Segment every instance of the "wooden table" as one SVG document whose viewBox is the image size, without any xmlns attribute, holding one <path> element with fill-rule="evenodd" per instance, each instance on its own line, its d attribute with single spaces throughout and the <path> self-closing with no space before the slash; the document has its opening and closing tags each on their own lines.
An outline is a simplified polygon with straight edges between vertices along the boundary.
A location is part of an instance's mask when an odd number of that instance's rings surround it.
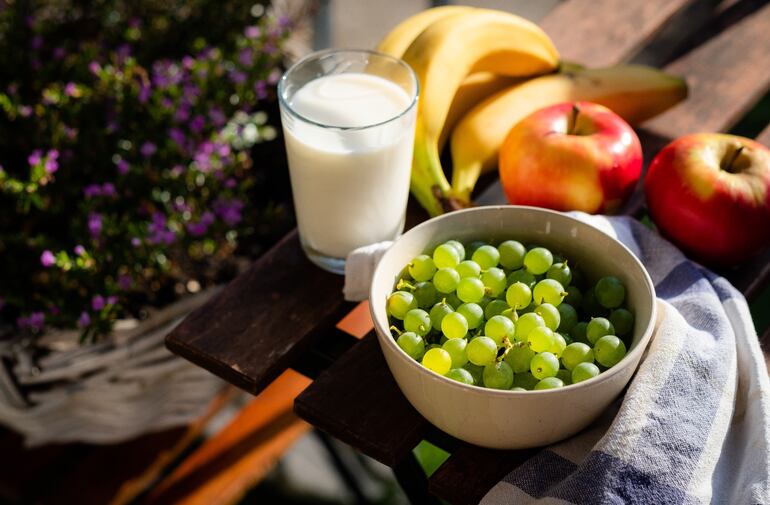
<svg viewBox="0 0 770 505">
<path fill-rule="evenodd" d="M 394 382 L 371 331 L 360 339 L 338 328 L 336 323 L 357 306 L 342 300 L 343 278 L 316 268 L 303 256 L 295 229 L 206 305 L 195 311 L 167 337 L 167 348 L 255 395 L 290 367 L 315 380 L 295 401 L 295 411 L 303 419 L 392 468 L 413 503 L 431 503 L 438 497 L 454 504 L 476 503 L 498 481 L 535 451 L 491 451 L 460 442 L 434 428 L 411 407 Z M 648 0 L 640 3 L 615 0 L 569 0 L 559 5 L 542 23 L 565 59 L 598 66 L 628 61 L 645 62 L 687 77 L 691 96 L 683 103 L 644 125 L 639 131 L 648 161 L 669 140 L 690 132 L 737 130 L 770 145 L 769 117 L 742 118 L 770 88 L 770 4 L 753 0 L 714 2 L 687 0 Z M 752 302 L 770 281 L 770 251 L 748 263 L 722 273 Z M 423 439 L 451 451 L 451 456 L 426 482 L 411 450 Z M 635 193 L 624 212 L 643 216 L 643 195 Z M 409 226 L 426 217 L 412 204 L 409 213 Z M 770 332 L 764 332 L 763 344 L 770 344 Z"/>
</svg>

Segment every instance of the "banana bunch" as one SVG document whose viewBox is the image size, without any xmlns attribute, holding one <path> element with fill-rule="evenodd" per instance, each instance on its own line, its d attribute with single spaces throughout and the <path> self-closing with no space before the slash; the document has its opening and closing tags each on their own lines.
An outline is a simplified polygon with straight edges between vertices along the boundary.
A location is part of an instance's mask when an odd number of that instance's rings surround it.
<svg viewBox="0 0 770 505">
<path fill-rule="evenodd" d="M 659 114 L 684 98 L 688 90 L 683 80 L 652 68 L 638 65 L 623 65 L 600 69 L 587 69 L 579 65 L 560 63 L 558 54 L 548 36 L 533 23 L 506 12 L 460 6 L 444 6 L 423 11 L 397 25 L 378 45 L 377 50 L 403 59 L 412 66 L 420 82 L 420 97 L 417 115 L 411 182 L 412 193 L 431 216 L 456 208 L 470 205 L 470 195 L 481 173 L 496 166 L 499 150 L 509 130 L 521 119 L 540 108 L 565 101 L 592 101 L 607 106 L 633 125 Z M 447 180 L 439 155 L 450 135 L 453 166 L 452 184 Z"/>
</svg>

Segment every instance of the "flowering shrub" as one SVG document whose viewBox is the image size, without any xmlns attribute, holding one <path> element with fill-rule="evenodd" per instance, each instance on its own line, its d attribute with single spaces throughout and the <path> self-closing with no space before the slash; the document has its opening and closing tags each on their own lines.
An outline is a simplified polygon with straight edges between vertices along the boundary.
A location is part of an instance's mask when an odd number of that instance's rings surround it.
<svg viewBox="0 0 770 505">
<path fill-rule="evenodd" d="M 140 315 L 143 307 L 167 302 L 184 289 L 195 291 L 216 279 L 211 267 L 232 255 L 241 242 L 255 236 L 264 226 L 258 220 L 275 209 L 275 204 L 255 198 L 265 183 L 264 167 L 254 161 L 255 144 L 273 140 L 278 132 L 262 109 L 270 109 L 291 21 L 264 14 L 264 6 L 238 0 L 142 1 L 21 2 L 0 6 L 0 258 L 0 319 L 15 330 L 37 334 L 47 326 L 81 329 L 84 339 L 109 332 L 115 318 Z"/>
</svg>

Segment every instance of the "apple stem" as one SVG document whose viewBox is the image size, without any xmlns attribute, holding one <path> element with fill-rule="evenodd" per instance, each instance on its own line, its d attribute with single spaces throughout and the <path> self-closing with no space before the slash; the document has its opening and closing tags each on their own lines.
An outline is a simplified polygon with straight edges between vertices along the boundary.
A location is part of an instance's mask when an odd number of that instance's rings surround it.
<svg viewBox="0 0 770 505">
<path fill-rule="evenodd" d="M 733 153 L 732 157 L 731 157 L 722 169 L 730 173 L 736 173 L 733 169 L 733 165 L 737 159 L 740 155 L 744 148 L 741 144 Z"/>
<path fill-rule="evenodd" d="M 571 125 L 568 129 L 567 134 L 573 135 L 575 132 L 577 124 L 577 119 L 580 112 L 580 108 L 577 103 L 574 103 L 572 107 Z"/>
</svg>

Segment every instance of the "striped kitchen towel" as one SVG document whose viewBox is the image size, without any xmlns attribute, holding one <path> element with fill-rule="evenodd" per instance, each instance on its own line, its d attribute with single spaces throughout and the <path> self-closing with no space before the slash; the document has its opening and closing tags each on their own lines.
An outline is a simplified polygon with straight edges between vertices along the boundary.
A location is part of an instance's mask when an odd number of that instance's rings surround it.
<svg viewBox="0 0 770 505">
<path fill-rule="evenodd" d="M 577 436 L 544 449 L 505 477 L 483 498 L 483 505 L 534 503 L 572 503 L 579 504 L 620 503 L 667 504 L 671 503 L 770 504 L 770 382 L 745 298 L 724 279 L 684 257 L 676 248 L 633 218 L 594 216 L 573 212 L 574 216 L 595 226 L 623 242 L 641 259 L 654 281 L 659 299 L 659 322 L 645 358 L 625 393 L 598 422 Z"/>
</svg>

